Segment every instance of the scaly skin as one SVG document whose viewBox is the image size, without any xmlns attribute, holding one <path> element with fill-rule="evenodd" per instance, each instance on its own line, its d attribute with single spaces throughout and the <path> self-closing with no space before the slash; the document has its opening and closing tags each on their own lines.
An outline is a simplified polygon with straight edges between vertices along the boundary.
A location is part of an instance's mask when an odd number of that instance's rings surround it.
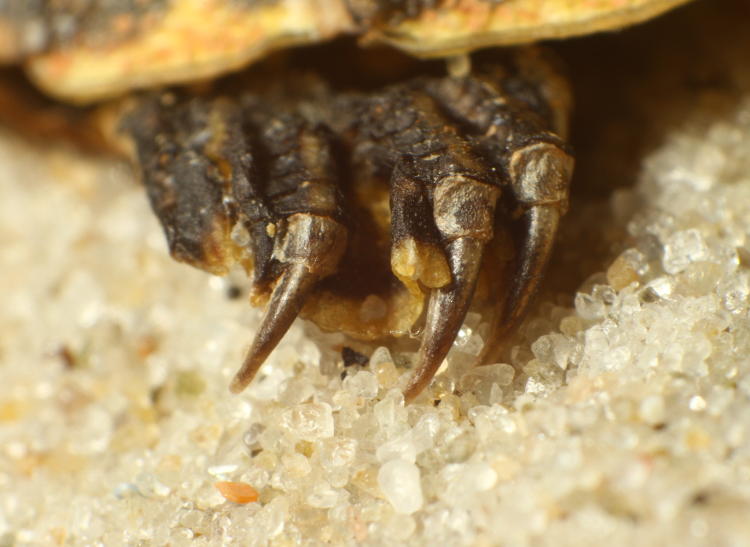
<svg viewBox="0 0 750 547">
<path fill-rule="evenodd" d="M 497 318 L 496 331 L 503 332 L 522 315 L 547 263 L 560 216 L 565 212 L 573 161 L 561 137 L 565 91 L 551 88 L 552 71 L 538 52 L 525 50 L 464 77 L 419 77 L 367 93 L 325 91 L 310 99 L 287 100 L 250 90 L 236 98 L 151 93 L 130 102 L 119 128 L 131 139 L 153 206 L 163 225 L 174 258 L 220 274 L 237 261 L 252 271 L 255 301 L 268 301 L 267 313 L 243 366 L 232 384 L 233 391 L 243 390 L 300 311 L 323 327 L 370 339 L 408 332 L 427 306 L 423 338 L 415 373 L 405 392 L 408 399 L 415 397 L 429 382 L 451 346 L 471 302 L 484 262 L 491 261 L 495 232 L 522 232 L 509 282 L 503 289 L 490 282 Z M 390 195 L 390 218 L 383 224 L 375 204 L 361 188 L 379 188 Z M 357 313 L 365 296 L 375 294 L 387 308 L 382 317 L 363 318 Z M 369 238 L 373 241 L 390 239 L 390 257 L 367 265 L 379 245 L 356 245 Z M 490 271 L 503 266 L 489 263 Z"/>
</svg>

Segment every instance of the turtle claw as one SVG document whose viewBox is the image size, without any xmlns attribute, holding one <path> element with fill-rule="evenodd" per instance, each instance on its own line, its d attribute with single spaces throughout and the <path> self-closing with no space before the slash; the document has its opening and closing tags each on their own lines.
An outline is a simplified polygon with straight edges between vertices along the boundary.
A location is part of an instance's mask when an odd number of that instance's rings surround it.
<svg viewBox="0 0 750 547">
<path fill-rule="evenodd" d="M 237 393 L 243 391 L 252 380 L 260 367 L 285 334 L 300 311 L 308 294 L 318 281 L 318 276 L 310 272 L 304 264 L 298 263 L 290 266 L 282 275 L 273 291 L 264 317 L 241 367 L 235 375 L 230 385 L 230 392 Z"/>
<path fill-rule="evenodd" d="M 530 208 L 524 212 L 522 219 L 526 236 L 525 240 L 521 246 L 514 273 L 507 295 L 497 332 L 500 337 L 518 323 L 527 309 L 532 296 L 536 291 L 540 282 L 551 254 L 561 214 L 557 207 L 549 205 L 538 205 Z"/>
<path fill-rule="evenodd" d="M 302 308 L 306 299 L 319 280 L 333 273 L 336 269 L 346 246 L 346 231 L 342 225 L 332 219 L 310 214 L 298 213 L 290 217 L 283 223 L 286 233 L 281 236 L 279 247 L 274 256 L 285 268 L 272 292 L 268 307 L 248 353 L 240 369 L 236 374 L 229 388 L 234 393 L 239 393 L 250 383 L 259 368 L 287 331 Z"/>
<path fill-rule="evenodd" d="M 242 366 L 231 384 L 231 390 L 236 393 L 244 389 L 302 309 L 307 297 L 318 281 L 335 272 L 346 247 L 347 231 L 341 221 L 341 207 L 336 168 L 331 157 L 331 139 L 328 131 L 309 122 L 301 116 L 259 107 L 249 97 L 245 103 L 223 99 L 185 98 L 167 93 L 161 97 L 152 94 L 143 96 L 125 115 L 121 130 L 132 141 L 154 209 L 161 220 L 174 258 L 218 274 L 226 274 L 233 262 L 253 263 L 253 293 L 256 300 L 264 300 L 273 284 L 268 309 Z M 236 238 L 232 233 L 244 231 L 248 236 Z"/>
<path fill-rule="evenodd" d="M 413 400 L 427 385 L 433 377 L 451 347 L 470 305 L 480 268 L 481 260 L 485 243 L 479 240 L 467 237 L 454 240 L 447 247 L 453 281 L 447 286 L 432 290 L 426 318 L 426 322 L 414 372 L 404 392 L 406 402 Z"/>
</svg>

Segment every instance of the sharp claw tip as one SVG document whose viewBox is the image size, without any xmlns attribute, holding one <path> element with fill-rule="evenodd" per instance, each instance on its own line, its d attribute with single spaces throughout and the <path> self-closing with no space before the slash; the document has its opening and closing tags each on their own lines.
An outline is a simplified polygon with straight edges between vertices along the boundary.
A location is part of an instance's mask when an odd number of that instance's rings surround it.
<svg viewBox="0 0 750 547">
<path fill-rule="evenodd" d="M 250 359 L 249 355 L 245 360 L 241 368 L 235 374 L 229 386 L 230 393 L 238 394 L 245 390 L 254 377 L 254 373 L 248 375 L 248 371 L 253 371 L 253 369 L 257 369 L 257 367 L 249 367 Z"/>
<path fill-rule="evenodd" d="M 236 395 L 241 393 L 245 389 L 246 385 L 239 378 L 235 377 L 231 382 L 229 386 L 229 390 L 231 393 Z"/>
<path fill-rule="evenodd" d="M 242 392 L 253 379 L 257 371 L 287 331 L 301 309 L 307 295 L 317 280 L 316 276 L 310 274 L 304 265 L 298 265 L 287 270 L 277 285 L 273 292 L 265 315 L 242 365 L 229 386 L 230 391 L 236 394 Z"/>
<path fill-rule="evenodd" d="M 411 402 L 429 385 L 451 347 L 465 316 L 474 291 L 484 246 L 482 241 L 469 238 L 462 238 L 450 244 L 448 251 L 452 264 L 453 285 L 447 288 L 433 289 L 428 307 L 423 338 L 414 372 L 404 391 L 405 402 Z"/>
<path fill-rule="evenodd" d="M 413 402 L 422 392 L 425 388 L 422 386 L 408 386 L 403 393 L 404 399 L 405 404 L 409 404 Z"/>
</svg>

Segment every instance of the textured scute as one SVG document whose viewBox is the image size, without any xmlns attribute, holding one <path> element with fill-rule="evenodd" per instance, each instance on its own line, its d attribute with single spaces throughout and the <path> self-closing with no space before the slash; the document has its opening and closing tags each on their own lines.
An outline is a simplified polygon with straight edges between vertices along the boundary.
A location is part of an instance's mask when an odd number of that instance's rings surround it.
<svg viewBox="0 0 750 547">
<path fill-rule="evenodd" d="M 248 0 L 238 1 L 216 0 L 173 0 L 142 24 L 141 31 L 109 44 L 89 44 L 83 37 L 29 59 L 27 68 L 34 81 L 51 95 L 78 102 L 86 102 L 123 93 L 129 89 L 202 79 L 233 71 L 243 67 L 272 51 L 296 45 L 323 41 L 336 35 L 352 31 L 353 25 L 350 14 L 339 0 Z M 0 26 L 3 21 L 0 11 Z"/>
<path fill-rule="evenodd" d="M 444 7 L 423 11 L 418 18 L 405 19 L 391 26 L 375 31 L 374 39 L 390 43 L 417 56 L 432 57 L 459 53 L 484 47 L 526 43 L 547 39 L 556 39 L 621 28 L 655 17 L 690 0 L 508 0 L 504 1 L 480 0 L 458 0 L 453 7 Z"/>
<path fill-rule="evenodd" d="M 322 41 L 344 34 L 359 34 L 363 44 L 388 43 L 418 56 L 433 57 L 454 54 L 489 46 L 533 42 L 619 28 L 652 18 L 689 0 L 178 0 L 161 0 L 145 3 L 132 0 L 116 3 L 100 0 L 76 4 L 12 0 L 0 5 L 0 62 L 26 58 L 31 77 L 50 94 L 80 103 L 123 93 L 131 89 L 212 77 L 244 67 L 275 50 Z"/>
</svg>

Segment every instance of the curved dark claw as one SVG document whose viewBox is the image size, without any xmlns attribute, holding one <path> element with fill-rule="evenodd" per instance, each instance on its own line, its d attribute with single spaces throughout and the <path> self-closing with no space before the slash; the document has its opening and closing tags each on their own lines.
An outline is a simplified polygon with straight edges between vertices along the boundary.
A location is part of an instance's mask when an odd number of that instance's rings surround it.
<svg viewBox="0 0 750 547">
<path fill-rule="evenodd" d="M 522 246 L 510 287 L 505 302 L 498 333 L 500 335 L 515 326 L 526 310 L 531 298 L 536 291 L 551 255 L 561 213 L 558 206 L 553 205 L 541 205 L 532 207 L 525 212 L 522 219 L 525 227 L 526 238 Z"/>
<path fill-rule="evenodd" d="M 462 324 L 471 301 L 479 272 L 485 242 L 469 237 L 455 240 L 447 245 L 447 249 L 453 281 L 449 286 L 432 290 L 426 319 L 426 323 L 414 373 L 403 393 L 407 402 L 412 400 L 427 386 L 450 349 Z"/>
<path fill-rule="evenodd" d="M 301 262 L 290 266 L 284 273 L 274 289 L 265 315 L 242 365 L 234 377 L 230 385 L 230 390 L 234 393 L 239 393 L 244 390 L 254 377 L 260 367 L 285 334 L 300 311 L 308 294 L 318 281 L 320 277 L 313 273 Z"/>
<path fill-rule="evenodd" d="M 501 309 L 496 312 L 491 320 L 490 335 L 477 359 L 478 363 L 495 362 L 499 357 L 499 350 L 504 339 L 522 320 L 541 281 L 552 252 L 558 225 L 562 214 L 558 204 L 535 206 L 524 212 L 521 220 L 525 237 L 520 246 L 520 251 L 511 275 L 511 280 Z"/>
<path fill-rule="evenodd" d="M 346 231 L 343 226 L 331 219 L 310 214 L 295 214 L 287 219 L 285 233 L 280 246 L 274 254 L 285 269 L 274 289 L 265 315 L 251 347 L 240 369 L 235 376 L 230 386 L 230 390 L 235 393 L 241 392 L 253 378 L 259 368 L 284 335 L 302 308 L 308 295 L 319 280 L 331 274 L 337 267 L 346 245 Z"/>
</svg>

